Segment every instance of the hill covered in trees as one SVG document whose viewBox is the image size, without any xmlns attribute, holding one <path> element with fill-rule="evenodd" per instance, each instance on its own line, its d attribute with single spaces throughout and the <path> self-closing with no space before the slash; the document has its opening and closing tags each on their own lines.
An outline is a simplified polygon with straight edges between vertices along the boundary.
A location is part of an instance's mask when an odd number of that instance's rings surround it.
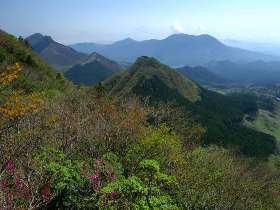
<svg viewBox="0 0 280 210">
<path fill-rule="evenodd" d="M 192 113 L 193 117 L 205 126 L 207 129 L 204 141 L 205 145 L 214 143 L 219 145 L 230 146 L 236 146 L 245 154 L 256 156 L 265 156 L 274 152 L 275 148 L 275 142 L 272 136 L 254 131 L 241 125 L 245 113 L 253 114 L 257 112 L 258 108 L 254 97 L 239 95 L 228 97 L 209 91 L 197 85 L 172 69 L 160 63 L 153 58 L 145 57 L 140 57 L 130 69 L 115 76 L 114 76 L 103 83 L 111 95 L 123 98 L 133 96 L 137 96 L 143 99 L 148 99 L 153 104 L 157 104 L 160 102 L 173 102 L 178 106 L 183 106 L 186 114 Z"/>
<path fill-rule="evenodd" d="M 126 97 L 130 95 L 148 96 L 149 95 L 153 96 L 154 101 L 158 99 L 169 100 L 176 99 L 176 96 L 180 96 L 185 99 L 191 101 L 195 101 L 199 99 L 199 90 L 198 86 L 187 78 L 183 77 L 173 70 L 167 66 L 163 65 L 153 58 L 144 56 L 139 58 L 131 68 L 127 71 L 121 73 L 108 79 L 105 83 L 109 91 L 112 95 L 116 95 Z"/>
</svg>

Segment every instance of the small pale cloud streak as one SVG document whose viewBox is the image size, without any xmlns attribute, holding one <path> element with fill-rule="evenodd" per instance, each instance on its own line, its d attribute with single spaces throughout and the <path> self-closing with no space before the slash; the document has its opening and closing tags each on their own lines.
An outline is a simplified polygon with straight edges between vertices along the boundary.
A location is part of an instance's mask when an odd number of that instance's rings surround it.
<svg viewBox="0 0 280 210">
<path fill-rule="evenodd" d="M 185 30 L 183 25 L 177 20 L 175 20 L 172 25 L 171 28 L 174 33 L 183 33 L 184 31 Z"/>
</svg>

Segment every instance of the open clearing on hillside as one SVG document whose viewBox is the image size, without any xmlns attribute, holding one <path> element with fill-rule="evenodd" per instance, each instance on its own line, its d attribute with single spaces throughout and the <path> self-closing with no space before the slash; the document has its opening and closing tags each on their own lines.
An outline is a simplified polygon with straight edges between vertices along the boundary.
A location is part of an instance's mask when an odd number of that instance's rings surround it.
<svg viewBox="0 0 280 210">
<path fill-rule="evenodd" d="M 249 127 L 265 133 L 269 134 L 273 136 L 279 141 L 280 141 L 280 104 L 278 101 L 275 106 L 275 110 L 272 112 L 265 110 L 259 110 L 255 119 L 256 120 L 251 121 L 246 118 L 245 117 L 244 124 Z"/>
</svg>

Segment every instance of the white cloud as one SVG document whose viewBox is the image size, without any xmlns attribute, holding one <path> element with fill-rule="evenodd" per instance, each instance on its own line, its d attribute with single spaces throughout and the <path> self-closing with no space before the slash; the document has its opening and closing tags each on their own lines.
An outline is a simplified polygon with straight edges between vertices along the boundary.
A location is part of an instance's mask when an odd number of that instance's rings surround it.
<svg viewBox="0 0 280 210">
<path fill-rule="evenodd" d="M 173 31 L 173 32 L 178 33 L 183 33 L 185 29 L 184 28 L 182 24 L 178 21 L 176 21 L 178 20 L 174 21 L 171 27 Z"/>
</svg>

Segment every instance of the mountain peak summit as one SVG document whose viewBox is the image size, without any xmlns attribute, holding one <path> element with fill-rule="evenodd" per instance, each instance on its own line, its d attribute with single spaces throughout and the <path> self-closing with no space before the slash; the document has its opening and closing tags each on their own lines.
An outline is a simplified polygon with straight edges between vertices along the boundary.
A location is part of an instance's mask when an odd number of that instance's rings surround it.
<svg viewBox="0 0 280 210">
<path fill-rule="evenodd" d="M 122 68 L 117 63 L 109 59 L 98 53 L 94 52 L 92 53 L 88 56 L 86 57 L 84 61 L 81 62 L 82 65 L 91 64 L 89 63 L 95 62 L 99 63 L 108 68 L 109 69 L 111 69 L 115 71 L 118 71 Z"/>
<path fill-rule="evenodd" d="M 158 67 L 161 65 L 159 61 L 152 57 L 144 56 L 140 56 L 142 57 L 139 57 L 136 61 L 134 65 L 137 66 L 143 66 Z"/>
<path fill-rule="evenodd" d="M 144 98 L 147 97 L 164 101 L 168 98 L 171 100 L 179 100 L 184 101 L 186 100 L 194 102 L 200 99 L 200 88 L 193 82 L 169 67 L 161 63 L 154 58 L 145 56 L 143 56 L 138 58 L 134 64 L 127 70 L 111 78 L 104 83 L 105 85 L 111 93 L 120 96 L 128 97 L 130 94 L 135 95 L 143 96 Z"/>
<path fill-rule="evenodd" d="M 31 38 L 35 39 L 39 39 L 45 37 L 40 33 L 35 33 L 26 38 L 33 39 Z"/>
<path fill-rule="evenodd" d="M 86 55 L 82 53 L 80 53 L 71 48 L 67 46 L 65 46 L 53 40 L 51 36 L 46 35 L 46 36 L 39 33 L 35 33 L 25 39 L 30 43 L 31 47 L 32 46 L 33 50 L 40 54 L 42 58 L 55 68 L 62 68 L 63 66 L 67 66 L 72 65 L 77 62 L 84 58 Z"/>
<path fill-rule="evenodd" d="M 129 44 L 136 42 L 137 42 L 137 41 L 131 38 L 127 38 L 122 40 L 121 40 L 114 43 L 114 45 L 123 45 L 126 44 L 124 45 Z"/>
<path fill-rule="evenodd" d="M 45 36 L 40 33 L 35 33 L 25 39 L 31 44 L 31 45 L 35 51 L 37 51 L 39 53 L 41 52 L 46 48 L 52 43 L 54 42 L 54 41 L 51 36 Z"/>
</svg>

